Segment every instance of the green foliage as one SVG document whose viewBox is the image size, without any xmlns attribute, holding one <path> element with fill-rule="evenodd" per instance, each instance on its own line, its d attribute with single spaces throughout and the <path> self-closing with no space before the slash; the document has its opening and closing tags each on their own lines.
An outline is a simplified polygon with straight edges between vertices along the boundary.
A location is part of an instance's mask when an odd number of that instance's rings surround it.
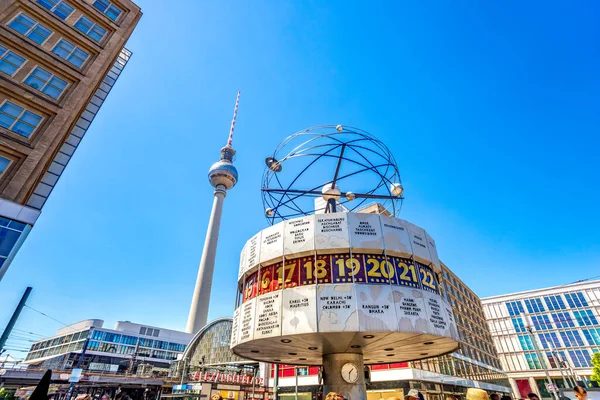
<svg viewBox="0 0 600 400">
<path fill-rule="evenodd" d="M 594 353 L 594 354 L 591 359 L 591 362 L 593 366 L 593 373 L 591 377 L 591 380 L 595 381 L 599 383 L 600 383 L 600 353 Z"/>
<path fill-rule="evenodd" d="M 0 399 L 11 400 L 15 399 L 14 398 L 15 390 L 13 389 L 0 388 Z"/>
</svg>

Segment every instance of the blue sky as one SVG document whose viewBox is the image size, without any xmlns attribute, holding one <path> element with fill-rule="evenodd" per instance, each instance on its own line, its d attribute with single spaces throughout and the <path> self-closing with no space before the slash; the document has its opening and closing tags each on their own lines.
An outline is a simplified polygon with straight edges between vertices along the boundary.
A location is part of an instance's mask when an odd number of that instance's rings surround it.
<svg viewBox="0 0 600 400">
<path fill-rule="evenodd" d="M 264 159 L 286 135 L 313 125 L 342 123 L 366 129 L 384 141 L 396 156 L 406 193 L 401 216 L 427 229 L 436 240 L 441 259 L 479 295 L 484 296 L 561 284 L 599 275 L 600 247 L 598 195 L 600 108 L 600 9 L 597 2 L 402 2 L 263 2 L 138 1 L 145 14 L 126 47 L 135 53 L 45 207 L 41 217 L 0 285 L 3 300 L 0 315 L 2 327 L 27 284 L 34 288 L 28 305 L 68 324 L 86 318 L 103 318 L 110 327 L 119 319 L 184 330 L 213 197 L 205 175 L 226 140 L 236 90 L 243 90 L 234 144 L 241 181 L 226 197 L 209 319 L 232 314 L 239 252 L 245 241 L 266 226 L 259 191 Z M 61 325 L 26 308 L 17 329 L 51 336 Z M 26 342 L 14 341 L 13 348 L 28 347 Z"/>
</svg>

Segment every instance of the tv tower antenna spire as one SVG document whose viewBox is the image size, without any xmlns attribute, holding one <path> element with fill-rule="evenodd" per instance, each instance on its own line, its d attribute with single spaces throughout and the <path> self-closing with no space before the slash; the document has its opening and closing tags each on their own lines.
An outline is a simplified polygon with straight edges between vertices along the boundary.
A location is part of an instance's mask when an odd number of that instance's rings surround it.
<svg viewBox="0 0 600 400">
<path fill-rule="evenodd" d="M 195 334 L 206 325 L 207 321 L 211 290 L 222 211 L 226 191 L 234 187 L 238 179 L 238 173 L 233 163 L 233 158 L 235 151 L 232 146 L 233 135 L 235 127 L 240 95 L 240 91 L 238 91 L 227 143 L 221 150 L 221 156 L 219 161 L 213 164 L 209 170 L 208 176 L 210 184 L 214 187 L 214 199 L 198 273 L 191 304 L 186 331 Z"/>
</svg>

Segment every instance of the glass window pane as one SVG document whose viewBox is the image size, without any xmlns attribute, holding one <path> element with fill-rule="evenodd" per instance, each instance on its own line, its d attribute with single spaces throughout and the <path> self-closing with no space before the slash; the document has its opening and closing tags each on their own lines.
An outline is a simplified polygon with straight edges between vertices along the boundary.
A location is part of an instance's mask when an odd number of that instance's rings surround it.
<svg viewBox="0 0 600 400">
<path fill-rule="evenodd" d="M 109 4 L 107 1 L 103 0 L 98 0 L 94 2 L 94 6 L 98 9 L 103 12 L 107 9 Z"/>
<path fill-rule="evenodd" d="M 49 85 L 43 89 L 43 93 L 44 93 L 53 98 L 57 100 L 61 93 L 61 91 L 56 88 L 53 87 Z"/>
<path fill-rule="evenodd" d="M 0 255 L 7 257 L 14 246 L 19 237 L 21 233 L 19 232 L 3 228 L 0 228 Z"/>
<path fill-rule="evenodd" d="M 18 18 L 17 19 L 10 22 L 9 25 L 12 28 L 16 31 L 24 35 L 25 34 L 29 31 L 30 27 L 27 26 L 22 23 L 21 24 Z"/>
<path fill-rule="evenodd" d="M 39 44 L 41 44 L 44 42 L 45 38 L 37 33 L 38 32 L 32 31 L 28 36 L 30 39 Z"/>
<path fill-rule="evenodd" d="M 37 0 L 38 3 L 44 7 L 48 9 L 52 9 L 56 2 L 55 1 L 47 0 Z"/>
<path fill-rule="evenodd" d="M 80 19 L 74 26 L 76 26 L 74 27 L 84 33 L 88 33 L 86 32 L 90 29 L 84 25 L 81 21 Z"/>
<path fill-rule="evenodd" d="M 69 62 L 78 67 L 81 67 L 83 64 L 83 60 L 80 59 L 74 56 L 70 56 L 68 59 Z"/>
<path fill-rule="evenodd" d="M 25 60 L 26 59 L 12 52 L 8 52 L 4 59 L 5 60 L 11 63 L 16 65 L 17 66 L 21 66 L 24 62 Z"/>
<path fill-rule="evenodd" d="M 63 19 L 65 19 L 72 13 L 74 9 L 69 5 L 63 2 L 54 10 L 54 13 L 58 16 Z"/>
<path fill-rule="evenodd" d="M 37 67 L 33 72 L 33 75 L 45 82 L 49 80 L 52 75 L 48 72 L 44 70 L 41 68 Z"/>
<path fill-rule="evenodd" d="M 5 172 L 5 171 L 10 163 L 10 160 L 6 158 L 0 156 L 0 171 L 1 173 Z"/>
<path fill-rule="evenodd" d="M 111 5 L 106 13 L 107 16 L 113 20 L 116 20 L 121 13 L 121 10 Z"/>
<path fill-rule="evenodd" d="M 69 52 L 74 51 L 72 50 L 76 47 L 74 45 L 67 41 L 63 39 L 59 41 L 58 46 L 62 47 L 64 49 Z"/>
<path fill-rule="evenodd" d="M 35 128 L 31 126 L 22 122 L 18 122 L 13 126 L 12 131 L 14 132 L 25 137 L 29 137 Z"/>
<path fill-rule="evenodd" d="M 53 53 L 64 59 L 65 59 L 69 56 L 69 52 L 61 47 L 57 46 L 52 50 L 53 52 Z"/>
<path fill-rule="evenodd" d="M 59 78 L 55 77 L 54 77 L 50 80 L 50 84 L 55 87 L 62 91 L 67 86 L 67 82 Z"/>
<path fill-rule="evenodd" d="M 8 63 L 3 60 L 0 60 L 0 71 L 1 71 L 11 76 L 16 72 L 17 68 L 13 65 Z"/>
<path fill-rule="evenodd" d="M 33 31 L 37 33 L 39 35 L 44 38 L 44 40 L 48 37 L 49 37 L 52 31 L 45 27 L 41 25 L 37 25 L 34 29 Z"/>
<path fill-rule="evenodd" d="M 42 89 L 45 83 L 45 82 L 42 81 L 34 76 L 30 75 L 25 81 L 25 83 L 35 89 L 40 90 Z"/>
<path fill-rule="evenodd" d="M 20 115 L 23 110 L 23 108 L 14 104 L 10 102 L 5 102 L 0 109 L 2 111 L 12 116 L 17 117 Z"/>
<path fill-rule="evenodd" d="M 42 118 L 42 117 L 29 111 L 26 111 L 20 119 L 25 122 L 34 126 L 34 127 L 38 125 Z"/>
<path fill-rule="evenodd" d="M 0 113 L 0 126 L 1 126 L 8 129 L 14 123 L 15 119 L 15 118 L 5 115 L 7 114 Z"/>
</svg>

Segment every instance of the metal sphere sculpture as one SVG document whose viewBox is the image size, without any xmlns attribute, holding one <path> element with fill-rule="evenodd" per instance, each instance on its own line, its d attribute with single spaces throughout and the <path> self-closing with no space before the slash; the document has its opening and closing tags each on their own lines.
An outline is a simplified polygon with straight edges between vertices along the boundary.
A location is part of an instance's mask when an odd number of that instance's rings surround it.
<svg viewBox="0 0 600 400">
<path fill-rule="evenodd" d="M 339 125 L 323 125 L 302 130 L 284 139 L 277 147 L 271 156 L 266 158 L 262 184 L 262 196 L 265 215 L 271 225 L 279 221 L 320 212 L 355 211 L 367 206 L 371 201 L 380 203 L 395 216 L 399 214 L 403 198 L 403 189 L 397 164 L 390 150 L 379 140 L 367 132 L 356 128 Z"/>
</svg>

